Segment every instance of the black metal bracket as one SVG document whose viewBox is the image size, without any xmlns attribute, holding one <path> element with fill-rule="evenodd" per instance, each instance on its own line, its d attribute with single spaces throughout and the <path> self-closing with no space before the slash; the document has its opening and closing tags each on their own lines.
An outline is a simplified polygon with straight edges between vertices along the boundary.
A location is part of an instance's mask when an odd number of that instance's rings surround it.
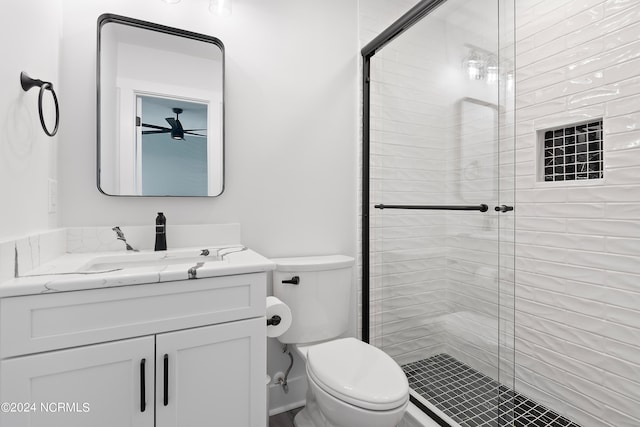
<svg viewBox="0 0 640 427">
<path fill-rule="evenodd" d="M 33 79 L 25 72 L 21 72 L 20 77 L 21 88 L 26 92 L 27 91 L 34 87 L 40 87 L 38 99 L 38 108 L 41 125 L 46 135 L 51 137 L 55 136 L 58 130 L 60 114 L 59 111 L 59 106 L 57 96 L 53 88 L 53 84 L 50 82 L 46 82 L 39 79 Z M 46 90 L 50 90 L 54 101 L 56 114 L 55 121 L 55 125 L 53 131 L 49 131 L 45 123 L 43 111 L 42 102 L 44 93 Z"/>
<path fill-rule="evenodd" d="M 277 315 L 273 315 L 272 317 L 266 320 L 267 327 L 268 326 L 276 326 L 280 324 L 282 319 L 281 318 L 281 317 Z"/>
</svg>

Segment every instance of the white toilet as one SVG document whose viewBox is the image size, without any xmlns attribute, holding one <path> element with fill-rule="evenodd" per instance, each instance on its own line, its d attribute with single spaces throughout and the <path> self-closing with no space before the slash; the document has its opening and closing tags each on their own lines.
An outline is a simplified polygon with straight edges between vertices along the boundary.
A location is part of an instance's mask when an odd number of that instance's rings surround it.
<svg viewBox="0 0 640 427">
<path fill-rule="evenodd" d="M 294 422 L 296 427 L 395 427 L 400 421 L 407 407 L 409 399 L 409 388 L 406 376 L 394 360 L 381 350 L 354 338 L 335 339 L 347 330 L 349 320 L 353 258 L 337 255 L 329 256 L 273 259 L 277 266 L 273 278 L 274 295 L 287 304 L 291 310 L 293 321 L 289 330 L 278 338 L 282 343 L 291 344 L 306 363 L 308 386 L 306 407 L 296 415 Z"/>
</svg>

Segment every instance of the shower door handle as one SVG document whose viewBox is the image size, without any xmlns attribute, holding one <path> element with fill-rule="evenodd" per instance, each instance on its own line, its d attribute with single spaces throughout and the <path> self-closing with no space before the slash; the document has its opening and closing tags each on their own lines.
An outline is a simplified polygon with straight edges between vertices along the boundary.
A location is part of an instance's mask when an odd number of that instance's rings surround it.
<svg viewBox="0 0 640 427">
<path fill-rule="evenodd" d="M 501 205 L 502 206 L 497 206 L 493 209 L 496 211 L 502 212 L 503 213 L 514 210 L 514 208 L 513 206 Z"/>
</svg>

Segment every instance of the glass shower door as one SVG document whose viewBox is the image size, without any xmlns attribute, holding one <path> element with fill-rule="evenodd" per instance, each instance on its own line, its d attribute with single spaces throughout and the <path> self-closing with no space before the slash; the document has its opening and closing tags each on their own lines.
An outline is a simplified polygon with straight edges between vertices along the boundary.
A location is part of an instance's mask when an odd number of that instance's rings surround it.
<svg viewBox="0 0 640 427">
<path fill-rule="evenodd" d="M 513 35 L 507 2 L 495 0 L 448 0 L 379 50 L 370 59 L 370 225 L 369 230 L 370 342 L 387 352 L 402 366 L 409 378 L 413 399 L 447 420 L 463 426 L 490 425 L 509 425 L 513 382 L 513 225 L 514 161 L 512 67 L 513 44 L 504 41 Z"/>
</svg>

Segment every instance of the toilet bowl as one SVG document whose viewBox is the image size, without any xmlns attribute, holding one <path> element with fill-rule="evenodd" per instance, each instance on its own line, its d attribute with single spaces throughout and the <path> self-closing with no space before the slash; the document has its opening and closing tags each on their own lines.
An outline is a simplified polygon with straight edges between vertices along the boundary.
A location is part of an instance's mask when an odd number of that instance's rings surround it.
<svg viewBox="0 0 640 427">
<path fill-rule="evenodd" d="M 307 396 L 307 403 L 304 409 L 298 413 L 294 422 L 295 427 L 315 427 L 319 426 L 334 427 L 394 427 L 401 421 L 407 408 L 409 400 L 408 395 L 404 404 L 391 410 L 367 410 L 337 399 L 327 393 L 312 380 L 308 381 L 309 389 Z M 307 423 L 307 418 L 315 416 L 312 423 Z"/>
<path fill-rule="evenodd" d="M 357 426 L 378 427 L 387 427 L 396 426 L 401 419 L 407 407 L 409 399 L 409 389 L 406 377 L 399 366 L 385 352 L 354 338 L 345 338 L 307 346 L 296 346 L 297 352 L 306 363 L 308 388 L 306 407 L 298 413 L 295 422 L 296 427 L 326 426 L 331 427 L 353 427 Z"/>
<path fill-rule="evenodd" d="M 352 258 L 342 256 L 273 259 L 277 266 L 274 272 L 274 294 L 288 305 L 292 313 L 292 325 L 287 332 L 277 339 L 292 346 L 306 365 L 308 387 L 305 408 L 296 415 L 294 423 L 297 427 L 395 427 L 400 421 L 408 405 L 409 389 L 407 378 L 402 370 L 394 360 L 380 349 L 353 338 L 335 338 L 346 332 L 350 307 Z"/>
</svg>

